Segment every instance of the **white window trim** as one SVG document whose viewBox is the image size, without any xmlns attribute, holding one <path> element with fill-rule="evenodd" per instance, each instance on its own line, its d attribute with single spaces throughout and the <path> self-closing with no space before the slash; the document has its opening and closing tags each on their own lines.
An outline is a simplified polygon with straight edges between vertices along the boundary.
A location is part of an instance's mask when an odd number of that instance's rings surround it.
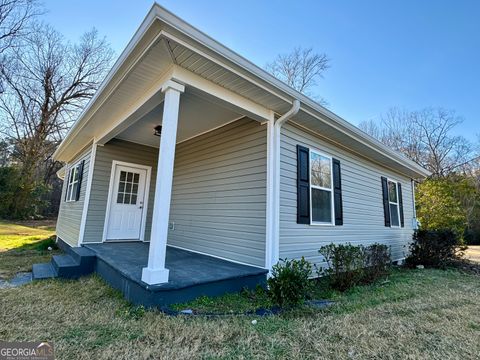
<svg viewBox="0 0 480 360">
<path fill-rule="evenodd" d="M 317 226 L 323 226 L 334 227 L 335 225 L 334 219 L 335 219 L 334 199 L 333 182 L 333 158 L 327 154 L 323 152 L 316 149 L 309 148 L 309 185 L 310 207 L 310 225 Z M 330 191 L 331 195 L 331 222 L 323 222 L 313 221 L 312 216 L 313 216 L 312 205 L 312 188 L 326 191 Z M 312 168 L 311 155 L 312 151 L 315 154 L 328 158 L 330 162 L 330 172 L 331 188 L 326 188 L 319 186 L 313 185 L 311 180 L 312 174 Z"/>
<path fill-rule="evenodd" d="M 389 207 L 390 221 L 390 227 L 393 228 L 401 228 L 400 213 L 400 208 L 398 187 L 399 181 L 389 178 L 387 178 L 387 194 L 388 198 L 389 206 L 392 204 L 397 206 L 397 210 L 398 224 L 400 225 L 393 225 L 392 222 L 392 215 Z M 396 203 L 391 201 L 390 200 L 390 196 L 389 185 L 388 187 L 389 182 L 395 183 L 396 185 L 396 193 L 397 201 Z"/>
<path fill-rule="evenodd" d="M 67 179 L 67 183 L 65 201 L 67 203 L 79 201 L 75 199 L 75 195 L 73 193 L 73 188 L 75 184 L 79 182 L 79 177 L 75 182 L 75 180 L 71 183 L 70 184 L 71 173 L 72 170 L 77 171 L 80 164 L 82 160 L 79 160 L 79 161 L 69 168 L 67 174 L 68 174 Z M 72 194 L 69 194 L 70 185 L 71 185 Z M 75 179 L 75 175 L 73 178 Z M 68 196 L 71 195 L 71 197 Z"/>
</svg>

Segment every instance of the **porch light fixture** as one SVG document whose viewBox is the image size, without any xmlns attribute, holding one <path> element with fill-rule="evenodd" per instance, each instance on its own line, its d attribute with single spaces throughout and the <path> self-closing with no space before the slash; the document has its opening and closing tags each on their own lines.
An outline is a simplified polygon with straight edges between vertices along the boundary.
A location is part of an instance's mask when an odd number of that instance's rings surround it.
<svg viewBox="0 0 480 360">
<path fill-rule="evenodd" d="M 158 125 L 154 127 L 154 135 L 157 136 L 161 136 L 162 126 L 163 125 Z"/>
</svg>

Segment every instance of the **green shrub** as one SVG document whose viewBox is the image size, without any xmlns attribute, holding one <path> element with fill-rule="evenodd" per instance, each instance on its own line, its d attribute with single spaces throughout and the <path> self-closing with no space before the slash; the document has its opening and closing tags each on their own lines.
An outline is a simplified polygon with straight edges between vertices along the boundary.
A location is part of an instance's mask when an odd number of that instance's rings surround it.
<svg viewBox="0 0 480 360">
<path fill-rule="evenodd" d="M 417 265 L 424 265 L 425 267 L 444 268 L 453 261 L 462 257 L 464 248 L 458 245 L 459 241 L 458 236 L 455 231 L 448 229 L 444 229 L 440 230 L 416 230 L 413 236 L 413 241 L 410 245 L 409 250 L 409 255 L 406 259 L 407 266 L 413 267 Z"/>
<path fill-rule="evenodd" d="M 337 290 L 343 291 L 357 284 L 361 281 L 363 274 L 364 260 L 364 256 L 362 247 L 349 244 L 341 244 L 337 245 L 331 242 L 331 244 L 323 246 L 319 249 L 319 253 L 324 257 L 328 267 L 320 267 L 317 272 L 319 276 L 329 276 L 330 285 Z"/>
<path fill-rule="evenodd" d="M 391 261 L 391 255 L 388 246 L 381 244 L 375 243 L 364 248 L 365 264 L 364 275 L 361 282 L 369 283 L 386 276 L 389 274 Z"/>
<path fill-rule="evenodd" d="M 333 243 L 320 248 L 319 252 L 325 259 L 327 266 L 318 268 L 317 273 L 320 276 L 328 276 L 331 287 L 340 291 L 344 291 L 356 285 L 363 283 L 369 283 L 388 274 L 390 262 L 390 254 L 387 245 L 375 244 L 365 247 L 361 245 L 355 246 L 349 243 L 345 244 L 335 244 Z"/>
<path fill-rule="evenodd" d="M 301 260 L 289 260 L 285 259 L 273 266 L 271 276 L 267 281 L 269 289 L 269 296 L 274 304 L 284 307 L 290 307 L 302 304 L 308 297 L 312 290 L 312 284 L 308 277 L 311 275 L 312 268 L 311 264 L 302 257 Z"/>
</svg>

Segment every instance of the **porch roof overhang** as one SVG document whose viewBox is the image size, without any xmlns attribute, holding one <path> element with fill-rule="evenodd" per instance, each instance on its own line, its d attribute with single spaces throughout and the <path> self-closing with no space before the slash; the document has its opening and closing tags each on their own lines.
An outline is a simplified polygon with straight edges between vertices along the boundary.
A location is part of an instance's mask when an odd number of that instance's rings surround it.
<svg viewBox="0 0 480 360">
<path fill-rule="evenodd" d="M 296 98 L 301 104 L 300 111 L 291 121 L 307 129 L 347 150 L 412 178 L 422 178 L 431 174 L 427 170 L 387 147 L 348 122 L 304 95 L 294 90 L 265 71 L 155 3 L 95 95 L 88 104 L 56 151 L 54 157 L 60 161 L 68 161 L 92 139 L 101 145 L 137 121 L 162 101 L 161 86 L 168 80 L 174 80 L 186 86 L 186 92 L 191 92 L 260 122 L 272 120 L 288 111 Z"/>
</svg>

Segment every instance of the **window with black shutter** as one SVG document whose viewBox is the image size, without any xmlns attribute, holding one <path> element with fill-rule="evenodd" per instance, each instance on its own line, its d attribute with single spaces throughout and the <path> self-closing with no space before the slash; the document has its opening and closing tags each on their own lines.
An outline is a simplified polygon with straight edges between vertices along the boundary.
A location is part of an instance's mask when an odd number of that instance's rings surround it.
<svg viewBox="0 0 480 360">
<path fill-rule="evenodd" d="M 80 197 L 80 193 L 83 174 L 84 159 L 70 168 L 67 179 L 67 186 L 65 196 L 65 201 L 68 202 L 78 201 Z"/>
<path fill-rule="evenodd" d="M 297 148 L 297 223 L 303 224 L 332 225 L 343 225 L 343 210 L 341 186 L 341 174 L 340 161 L 317 151 L 298 145 Z"/>
<path fill-rule="evenodd" d="M 384 212 L 385 227 L 404 227 L 403 201 L 401 184 L 396 181 L 382 177 L 381 179 L 382 185 L 382 189 Z"/>
</svg>

